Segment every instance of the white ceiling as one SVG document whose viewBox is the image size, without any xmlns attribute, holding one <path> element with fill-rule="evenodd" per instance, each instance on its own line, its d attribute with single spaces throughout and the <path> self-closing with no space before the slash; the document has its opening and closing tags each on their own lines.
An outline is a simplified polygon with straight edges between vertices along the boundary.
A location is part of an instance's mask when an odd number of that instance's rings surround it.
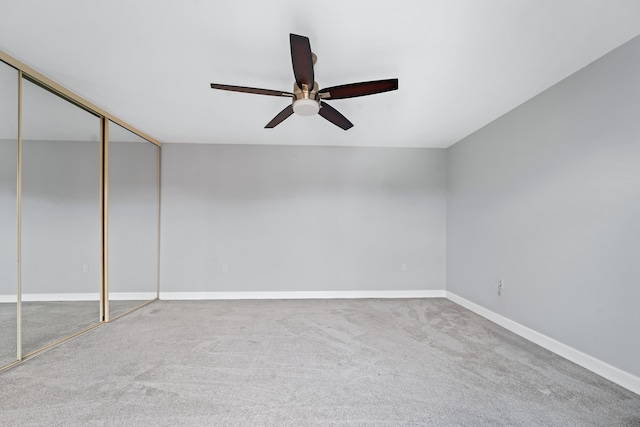
<svg viewBox="0 0 640 427">
<path fill-rule="evenodd" d="M 78 0 L 0 0 L 0 49 L 163 142 L 330 145 L 408 147 L 447 147 L 639 34 L 640 34 L 640 0 L 436 0 L 360 1 L 328 0 L 317 2 L 298 0 L 249 1 L 165 0 L 112 0 L 105 2 Z M 314 73 L 321 88 L 340 84 L 398 77 L 399 91 L 329 102 L 356 125 L 346 133 L 322 118 L 292 116 L 273 130 L 263 128 L 289 101 L 283 98 L 210 90 L 210 82 L 291 91 L 293 81 L 289 45 L 290 32 L 308 36 L 318 59 Z"/>
</svg>

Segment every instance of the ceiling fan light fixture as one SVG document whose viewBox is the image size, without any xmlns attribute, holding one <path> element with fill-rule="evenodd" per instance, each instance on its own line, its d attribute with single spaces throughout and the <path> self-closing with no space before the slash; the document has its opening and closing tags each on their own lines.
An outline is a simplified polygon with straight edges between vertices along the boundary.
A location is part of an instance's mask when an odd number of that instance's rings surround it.
<svg viewBox="0 0 640 427">
<path fill-rule="evenodd" d="M 318 113 L 320 109 L 320 105 L 318 101 L 311 99 L 304 98 L 306 99 L 298 99 L 293 102 L 293 111 L 297 114 L 303 116 L 310 116 L 314 115 Z"/>
</svg>

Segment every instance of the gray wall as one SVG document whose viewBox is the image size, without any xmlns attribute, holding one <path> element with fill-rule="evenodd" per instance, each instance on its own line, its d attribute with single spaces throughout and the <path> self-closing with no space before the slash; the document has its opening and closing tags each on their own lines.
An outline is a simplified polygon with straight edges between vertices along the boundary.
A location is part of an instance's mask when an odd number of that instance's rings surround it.
<svg viewBox="0 0 640 427">
<path fill-rule="evenodd" d="M 100 281 L 100 147 L 99 143 L 100 125 L 99 118 L 29 81 L 22 79 L 22 231 L 21 278 L 23 299 L 28 294 L 55 294 L 68 293 L 90 294 L 92 299 L 99 293 Z M 65 134 L 70 139 L 55 139 Z M 57 132 L 62 127 L 65 131 Z"/>
<path fill-rule="evenodd" d="M 446 151 L 442 149 L 411 149 L 164 144 L 162 156 L 162 220 L 161 291 L 166 292 L 414 290 L 443 290 L 445 286 Z M 407 264 L 407 272 L 401 271 L 401 264 Z M 229 271 L 222 271 L 225 263 Z"/>
<path fill-rule="evenodd" d="M 99 143 L 95 141 L 80 142 L 74 141 L 36 141 L 24 140 L 23 145 L 22 223 L 22 294 L 52 294 L 63 293 L 98 294 L 100 290 L 100 159 Z M 85 264 L 88 271 L 84 271 Z"/>
<path fill-rule="evenodd" d="M 18 134 L 17 130 L 18 118 L 17 106 L 18 94 L 18 71 L 0 61 L 0 302 L 4 294 L 10 300 L 18 301 L 15 296 L 17 292 L 17 140 Z M 1 330 L 0 334 L 5 334 Z"/>
<path fill-rule="evenodd" d="M 448 155 L 449 192 L 447 222 L 447 290 L 630 373 L 640 376 L 640 308 L 640 74 L 640 38 L 636 38 L 450 148 Z M 497 282 L 503 278 L 505 287 L 501 298 L 497 294 Z"/>
<path fill-rule="evenodd" d="M 158 286 L 158 147 L 148 142 L 125 142 L 109 141 L 109 196 L 108 205 L 109 293 L 133 292 L 156 293 Z"/>
<path fill-rule="evenodd" d="M 9 300 L 16 300 L 17 288 L 17 141 L 0 139 L 0 303 L 4 297 L 15 296 Z"/>
</svg>

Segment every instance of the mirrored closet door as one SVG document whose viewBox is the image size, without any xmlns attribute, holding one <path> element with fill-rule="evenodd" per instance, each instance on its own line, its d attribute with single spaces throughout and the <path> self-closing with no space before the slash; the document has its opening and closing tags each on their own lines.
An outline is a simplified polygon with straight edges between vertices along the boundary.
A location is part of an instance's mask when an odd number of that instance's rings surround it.
<svg viewBox="0 0 640 427">
<path fill-rule="evenodd" d="M 158 299 L 160 168 L 160 143 L 0 50 L 0 371 L 55 345 Z"/>
<path fill-rule="evenodd" d="M 101 175 L 100 118 L 27 79 L 22 79 L 22 162 L 21 229 L 22 352 L 25 356 L 57 341 L 84 330 L 100 321 L 101 253 L 101 229 L 100 202 Z"/>
<path fill-rule="evenodd" d="M 107 188 L 108 236 L 108 314 L 111 319 L 158 297 L 159 212 L 159 147 L 113 122 L 108 122 L 108 184 Z"/>
<path fill-rule="evenodd" d="M 19 75 L 18 71 L 0 60 L 0 367 L 14 362 L 18 357 L 17 349 L 18 267 L 18 221 L 17 210 L 18 199 L 17 195 L 18 159 L 18 93 Z"/>
</svg>

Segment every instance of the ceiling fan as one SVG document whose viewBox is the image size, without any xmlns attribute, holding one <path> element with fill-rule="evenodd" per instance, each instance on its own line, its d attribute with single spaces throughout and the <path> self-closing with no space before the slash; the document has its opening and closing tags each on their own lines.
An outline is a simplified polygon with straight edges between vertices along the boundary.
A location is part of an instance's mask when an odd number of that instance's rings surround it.
<svg viewBox="0 0 640 427">
<path fill-rule="evenodd" d="M 304 116 L 309 116 L 317 114 L 346 131 L 354 125 L 339 112 L 324 101 L 329 100 L 351 98 L 390 91 L 398 89 L 398 79 L 390 79 L 355 83 L 319 89 L 314 76 L 314 68 L 317 58 L 311 50 L 309 38 L 294 34 L 290 34 L 291 55 L 295 80 L 293 87 L 293 92 L 289 92 L 240 86 L 217 84 L 212 83 L 211 88 L 215 89 L 248 93 L 291 98 L 292 104 L 286 107 L 267 124 L 264 128 L 273 128 L 279 124 L 294 113 Z"/>
</svg>

